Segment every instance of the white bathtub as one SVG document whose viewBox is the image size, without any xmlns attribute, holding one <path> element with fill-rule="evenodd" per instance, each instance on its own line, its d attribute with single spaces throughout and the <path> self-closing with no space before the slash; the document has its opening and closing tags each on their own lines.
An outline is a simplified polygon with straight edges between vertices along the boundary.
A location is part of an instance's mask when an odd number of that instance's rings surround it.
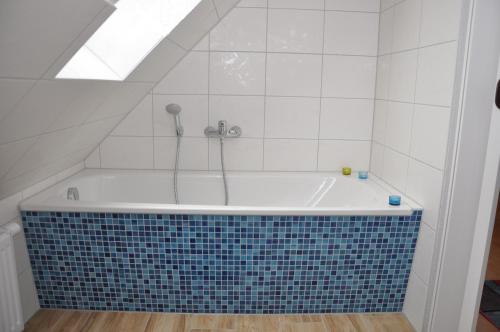
<svg viewBox="0 0 500 332">
<path fill-rule="evenodd" d="M 292 173 L 228 172 L 229 206 L 223 206 L 224 198 L 223 183 L 220 173 L 200 172 L 180 172 L 179 177 L 179 197 L 181 204 L 174 204 L 172 171 L 128 171 L 106 170 L 85 170 L 20 203 L 21 211 L 95 212 L 171 214 L 230 215 L 296 215 L 300 216 L 355 215 L 410 215 L 412 211 L 421 207 L 402 195 L 402 204 L 398 207 L 390 206 L 387 199 L 390 194 L 401 194 L 386 186 L 371 174 L 369 180 L 360 180 L 353 176 L 347 177 L 337 173 Z M 67 189 L 75 186 L 79 192 L 79 201 L 67 200 Z"/>
</svg>

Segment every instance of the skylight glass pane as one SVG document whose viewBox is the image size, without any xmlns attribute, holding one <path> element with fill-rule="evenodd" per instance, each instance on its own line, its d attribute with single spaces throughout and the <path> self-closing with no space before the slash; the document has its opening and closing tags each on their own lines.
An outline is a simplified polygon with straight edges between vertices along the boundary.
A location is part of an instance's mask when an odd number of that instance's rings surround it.
<svg viewBox="0 0 500 332">
<path fill-rule="evenodd" d="M 201 0 L 120 0 L 116 5 L 116 9 L 113 13 L 99 28 L 56 76 L 57 78 L 82 79 L 124 80 L 156 46 L 164 38 L 198 5 Z"/>
</svg>

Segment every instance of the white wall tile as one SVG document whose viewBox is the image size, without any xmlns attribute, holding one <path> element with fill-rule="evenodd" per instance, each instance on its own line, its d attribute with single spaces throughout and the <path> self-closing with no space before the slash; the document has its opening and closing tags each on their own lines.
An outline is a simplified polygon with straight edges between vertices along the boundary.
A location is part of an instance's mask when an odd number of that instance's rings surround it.
<svg viewBox="0 0 500 332">
<path fill-rule="evenodd" d="M 211 50 L 222 51 L 265 51 L 266 47 L 265 40 L 266 40 L 267 12 L 265 9 L 250 8 L 234 8 L 210 33 L 210 46 Z"/>
<path fill-rule="evenodd" d="M 415 160 L 411 160 L 408 171 L 408 184 L 406 194 L 424 207 L 423 217 L 423 221 L 436 231 L 437 228 L 438 218 L 443 178 L 443 172 Z"/>
<path fill-rule="evenodd" d="M 3 156 L 0 160 L 0 178 L 2 178 L 19 159 L 27 152 L 30 147 L 36 140 L 36 138 L 30 138 L 32 139 L 27 139 L 13 142 L 0 145 L 0 156 Z"/>
<path fill-rule="evenodd" d="M 426 285 L 429 284 L 430 280 L 431 268 L 434 251 L 435 237 L 435 233 L 426 223 L 422 223 L 420 227 L 419 235 L 415 252 L 413 267 L 415 274 L 419 276 Z"/>
<path fill-rule="evenodd" d="M 316 157 L 317 159 L 318 140 L 279 139 L 266 139 L 264 142 L 264 170 L 269 171 L 314 171 L 317 167 Z"/>
<path fill-rule="evenodd" d="M 375 91 L 376 58 L 372 57 L 354 56 L 346 56 L 324 55 L 323 83 L 322 87 L 323 91 L 323 97 L 365 98 L 373 98 Z"/>
<path fill-rule="evenodd" d="M 242 137 L 247 137 L 262 138 L 264 134 L 264 118 L 265 96 L 210 96 L 209 117 L 209 124 L 216 127 L 218 120 L 226 120 L 230 126 L 237 125 L 241 127 L 242 131 Z"/>
<path fill-rule="evenodd" d="M 65 111 L 58 115 L 56 119 L 47 130 L 50 131 L 54 131 L 80 125 L 87 121 L 89 121 L 91 116 L 100 109 L 103 104 L 107 104 L 106 107 L 110 98 L 114 98 L 114 94 L 119 90 L 121 83 L 106 81 L 96 82 L 80 90 L 80 94 Z M 129 111 L 133 106 L 133 102 L 131 99 L 130 101 Z M 108 117 L 106 114 L 104 116 L 100 116 L 100 119 Z"/>
<path fill-rule="evenodd" d="M 98 147 L 86 158 L 85 163 L 85 168 L 99 168 L 101 167 L 100 154 L 100 147 Z"/>
<path fill-rule="evenodd" d="M 376 85 L 376 99 L 389 99 L 389 94 L 391 74 L 391 69 L 392 55 L 386 55 L 384 56 L 379 56 L 377 60 Z"/>
<path fill-rule="evenodd" d="M 184 93 L 199 94 L 204 94 L 208 93 L 208 74 L 209 52 L 190 52 L 178 65 L 171 70 L 163 80 L 158 83 L 154 90 L 157 93 L 186 94 Z"/>
<path fill-rule="evenodd" d="M 147 137 L 108 137 L 101 145 L 101 167 L 104 168 L 129 169 L 153 169 L 153 138 Z"/>
<path fill-rule="evenodd" d="M 240 7 L 251 7 L 266 8 L 267 6 L 267 0 L 241 0 L 238 4 L 237 6 Z"/>
<path fill-rule="evenodd" d="M 373 132 L 372 136 L 373 140 L 381 144 L 385 144 L 386 139 L 387 119 L 388 114 L 389 102 L 386 101 L 376 100 L 375 105 L 374 117 Z"/>
<path fill-rule="evenodd" d="M 154 136 L 176 136 L 175 121 L 173 116 L 165 111 L 166 106 L 172 103 L 180 105 L 182 109 L 180 116 L 185 136 L 191 136 L 200 137 L 204 136 L 204 130 L 208 124 L 208 95 L 153 95 L 153 116 Z"/>
<path fill-rule="evenodd" d="M 320 98 L 279 97 L 266 97 L 265 127 L 265 138 L 295 138 L 318 139 L 320 108 Z"/>
<path fill-rule="evenodd" d="M 31 80 L 0 79 L 0 120 L 9 112 L 13 109 L 16 104 L 27 94 L 29 90 L 35 83 L 35 81 Z"/>
<path fill-rule="evenodd" d="M 419 105 L 415 105 L 415 114 L 413 123 L 412 148 L 411 154 L 414 158 L 418 159 L 439 169 L 444 169 L 446 150 L 448 139 L 448 131 L 450 119 L 450 110 L 447 108 Z"/>
<path fill-rule="evenodd" d="M 379 19 L 378 14 L 354 12 L 339 12 L 331 11 L 326 13 L 325 34 L 325 53 L 330 54 L 341 54 L 364 55 L 376 56 L 378 43 L 378 27 Z"/>
<path fill-rule="evenodd" d="M 202 0 L 191 12 L 191 13 L 180 22 L 169 35 L 168 38 L 187 50 L 192 49 L 203 37 L 219 20 L 219 11 L 221 14 L 221 18 L 225 13 L 225 11 L 229 9 L 228 6 L 234 5 L 233 0 L 217 0 L 212 1 L 208 0 Z M 213 7 L 216 1 L 218 5 L 218 8 Z"/>
<path fill-rule="evenodd" d="M 414 110 L 414 105 L 407 103 L 389 102 L 388 105 L 386 117 L 386 123 L 385 144 L 395 150 L 408 155 L 410 151 L 410 144 L 412 128 L 412 121 Z"/>
<path fill-rule="evenodd" d="M 2 181 L 2 185 L 0 187 L 0 199 L 4 198 L 17 192 L 25 190 L 35 183 L 42 181 L 64 170 L 77 165 L 84 165 L 81 161 L 91 152 L 91 148 L 87 148 L 80 151 L 75 151 L 69 154 L 50 161 L 49 163 L 41 164 L 37 164 L 38 167 L 17 177 L 10 179 L 6 178 Z"/>
<path fill-rule="evenodd" d="M 360 12 L 379 12 L 380 2 L 379 0 L 326 0 L 325 3 L 327 11 L 328 10 L 353 11 Z"/>
<path fill-rule="evenodd" d="M 265 54 L 259 53 L 237 52 L 211 52 L 210 69 L 210 93 L 215 94 L 250 95 L 260 95 L 264 94 L 265 88 Z"/>
<path fill-rule="evenodd" d="M 148 94 L 135 108 L 113 131 L 110 135 L 117 136 L 153 136 L 152 117 L 152 105 L 153 103 L 151 94 Z"/>
<path fill-rule="evenodd" d="M 448 43 L 419 49 L 419 61 L 416 92 L 416 102 L 424 104 L 447 106 L 451 105 L 454 82 L 456 55 L 456 42 Z"/>
<path fill-rule="evenodd" d="M 392 150 L 386 147 L 384 154 L 384 162 L 383 179 L 400 191 L 403 192 L 405 191 L 407 183 L 407 179 L 409 159 L 407 156 Z"/>
<path fill-rule="evenodd" d="M 319 97 L 321 86 L 321 65 L 322 61 L 320 55 L 298 54 L 268 54 L 267 61 L 267 95 L 276 96 L 302 96 Z"/>
<path fill-rule="evenodd" d="M 78 98 L 81 90 L 90 83 L 87 82 L 65 81 L 38 81 L 30 91 L 16 106 L 13 110 L 3 117 L 0 123 L 0 144 L 38 135 L 44 133 L 60 114 L 70 107 L 73 101 Z"/>
<path fill-rule="evenodd" d="M 216 125 L 218 120 L 226 120 L 231 125 L 239 125 L 243 131 L 242 138 L 226 141 L 229 168 L 237 170 L 262 170 L 265 163 L 266 170 L 316 170 L 318 161 L 318 142 L 321 128 L 321 138 L 327 140 L 346 140 L 337 149 L 357 163 L 368 169 L 373 115 L 373 98 L 375 93 L 376 51 L 378 44 L 378 0 L 348 1 L 331 0 L 327 2 L 329 13 L 322 12 L 325 0 L 311 1 L 270 0 L 267 12 L 268 0 L 244 0 L 206 37 L 197 39 L 196 51 L 192 52 L 155 87 L 153 95 L 152 118 L 142 117 L 136 112 L 131 113 L 115 132 L 116 137 L 132 138 L 136 135 L 154 140 L 153 166 L 161 169 L 173 167 L 175 140 L 173 118 L 164 111 L 168 103 L 179 103 L 183 109 L 181 116 L 185 132 L 182 152 L 188 160 L 180 162 L 188 169 L 217 169 L 218 158 L 217 141 L 207 142 L 203 132 L 207 125 Z M 332 49 L 332 52 L 350 52 L 368 54 L 373 56 L 322 56 L 325 40 L 333 48 L 339 45 L 345 48 Z M 331 27 L 332 38 L 323 39 L 324 15 L 331 15 L 339 24 Z M 145 130 L 147 122 L 152 122 L 153 133 L 136 128 L 135 123 L 143 124 Z M 336 34 L 335 28 L 347 31 L 348 40 Z M 389 78 L 387 73 L 385 91 L 389 90 Z M 334 38 L 340 38 L 344 43 L 332 43 Z M 107 154 L 104 143 L 99 153 Z M 305 157 L 298 158 L 297 151 L 302 151 Z M 323 154 L 326 164 L 331 156 Z M 353 156 L 353 151 L 367 155 Z M 321 112 L 321 96 L 325 111 Z M 334 146 L 335 142 L 328 142 L 324 145 Z M 224 7 L 224 0 L 216 2 Z M 348 150 L 349 143 L 356 149 Z"/>
<path fill-rule="evenodd" d="M 217 9 L 217 13 L 220 18 L 221 16 L 221 18 L 232 10 L 239 2 L 239 0 L 213 0 L 213 2 Z"/>
<path fill-rule="evenodd" d="M 0 225 L 3 225 L 18 217 L 19 213 L 18 212 L 18 206 L 19 202 L 24 198 L 20 192 L 16 194 L 0 200 Z"/>
<path fill-rule="evenodd" d="M 413 272 L 410 276 L 404 304 L 403 311 L 409 321 L 416 331 L 422 331 L 425 310 L 426 306 L 427 295 L 427 287 Z"/>
<path fill-rule="evenodd" d="M 77 151 L 86 148 L 91 148 L 95 146 L 105 138 L 110 133 L 113 128 L 123 117 L 119 117 L 113 118 L 97 121 L 90 122 L 83 125 L 77 128 L 72 136 L 68 140 L 65 146 L 59 150 L 64 154 L 68 154 L 74 151 Z"/>
<path fill-rule="evenodd" d="M 179 168 L 183 170 L 206 170 L 208 167 L 208 138 L 181 137 L 181 148 L 179 156 Z M 154 169 L 169 169 L 171 170 L 175 168 L 175 161 L 177 142 L 177 137 L 156 137 L 154 140 Z"/>
<path fill-rule="evenodd" d="M 370 165 L 370 171 L 376 175 L 377 176 L 381 178 L 383 177 L 384 161 L 384 156 L 385 150 L 384 146 L 375 142 L 372 142 L 372 147 Z"/>
<path fill-rule="evenodd" d="M 394 29 L 394 8 L 390 8 L 380 14 L 379 39 L 379 45 L 378 54 L 380 55 L 387 54 L 392 52 L 393 39 Z"/>
<path fill-rule="evenodd" d="M 320 128 L 320 139 L 342 139 L 365 140 L 370 140 L 372 136 L 373 112 L 373 101 L 366 99 L 338 99 L 322 98 Z"/>
<path fill-rule="evenodd" d="M 268 4 L 269 8 L 281 8 L 304 9 L 317 9 L 319 10 L 324 9 L 324 0 L 306 0 L 308 1 L 300 0 L 268 0 Z"/>
<path fill-rule="evenodd" d="M 14 165 L 5 176 L 5 179 L 11 179 L 28 172 L 48 163 L 52 160 L 57 159 L 64 155 L 66 151 L 67 142 L 76 134 L 77 129 L 73 128 L 39 136 L 34 144 L 29 149 Z M 64 144 L 61 148 L 57 149 L 53 148 L 64 141 Z"/>
<path fill-rule="evenodd" d="M 267 41 L 268 45 L 268 52 L 288 52 L 311 53 L 322 53 L 323 49 L 323 23 L 324 15 L 322 11 L 300 10 L 274 9 L 269 11 L 269 25 Z"/>
<path fill-rule="evenodd" d="M 186 51 L 166 38 L 158 44 L 129 75 L 126 79 L 126 81 L 145 82 L 158 82 L 186 55 Z"/>
<path fill-rule="evenodd" d="M 389 99 L 397 101 L 408 102 L 414 102 L 415 94 L 415 83 L 417 72 L 417 51 L 408 51 L 391 55 L 390 83 L 389 92 Z"/>
<path fill-rule="evenodd" d="M 393 44 L 392 51 L 394 52 L 416 48 L 418 46 L 420 26 L 421 6 L 421 0 L 406 0 L 394 6 L 394 17 L 393 40 Z"/>
<path fill-rule="evenodd" d="M 15 34 L 4 34 L 0 40 L 0 77 L 9 77 L 40 78 L 71 44 L 99 13 L 108 9 L 110 5 L 97 0 L 91 0 L 72 4 L 52 2 L 45 3 L 13 1 L 3 2 L 3 15 L 0 24 L 0 31 L 15 31 Z M 37 35 L 43 31 L 45 38 L 38 38 Z"/>
<path fill-rule="evenodd" d="M 31 268 L 29 268 L 19 275 L 19 286 L 21 302 L 23 316 L 25 323 L 39 310 L 38 296 L 36 291 Z"/>
<path fill-rule="evenodd" d="M 22 190 L 22 194 L 23 200 L 30 197 L 65 179 L 79 172 L 84 169 L 84 164 L 80 162 L 80 163 L 74 165 L 48 177 L 40 181 L 26 189 Z"/>
<path fill-rule="evenodd" d="M 319 143 L 318 166 L 318 170 L 323 171 L 339 171 L 344 167 L 350 167 L 355 170 L 368 170 L 370 161 L 370 142 L 368 141 L 327 140 L 320 140 Z"/>
<path fill-rule="evenodd" d="M 257 171 L 262 170 L 263 164 L 263 140 L 261 139 L 239 138 L 241 139 L 229 139 L 224 141 L 224 162 L 227 170 L 238 171 Z M 209 170 L 221 170 L 220 143 L 218 139 L 211 139 L 210 141 Z"/>
<path fill-rule="evenodd" d="M 386 10 L 386 9 L 391 7 L 395 5 L 396 3 L 402 1 L 400 0 L 381 0 L 381 10 Z"/>
<path fill-rule="evenodd" d="M 209 39 L 210 34 L 207 34 L 206 36 L 193 47 L 192 51 L 204 51 L 206 52 L 210 50 L 210 37 Z"/>
<path fill-rule="evenodd" d="M 432 0 L 422 0 L 423 4 L 422 16 L 421 39 L 421 45 L 429 45 L 447 41 L 456 40 L 458 37 L 458 32 L 461 6 L 461 2 L 456 0 L 442 0 L 438 1 Z"/>
<path fill-rule="evenodd" d="M 132 83 L 126 82 L 121 82 L 118 86 L 99 106 L 98 108 L 94 110 L 90 116 L 84 121 L 86 122 L 95 121 L 109 118 L 115 116 L 123 116 L 130 112 L 133 108 L 136 105 L 150 92 L 153 85 L 150 83 L 142 83 L 136 82 Z"/>
</svg>

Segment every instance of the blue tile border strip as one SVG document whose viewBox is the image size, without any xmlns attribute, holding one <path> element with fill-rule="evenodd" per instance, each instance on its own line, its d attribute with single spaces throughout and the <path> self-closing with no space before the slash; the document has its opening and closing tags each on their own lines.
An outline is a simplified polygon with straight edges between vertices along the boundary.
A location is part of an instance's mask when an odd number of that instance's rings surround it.
<svg viewBox="0 0 500 332">
<path fill-rule="evenodd" d="M 41 307 L 48 308 L 94 310 L 206 313 L 280 313 L 400 312 L 403 304 L 421 219 L 422 211 L 416 211 L 410 216 L 338 216 L 322 217 L 158 215 L 138 214 L 36 212 L 23 212 L 22 216 L 30 258 Z"/>
</svg>

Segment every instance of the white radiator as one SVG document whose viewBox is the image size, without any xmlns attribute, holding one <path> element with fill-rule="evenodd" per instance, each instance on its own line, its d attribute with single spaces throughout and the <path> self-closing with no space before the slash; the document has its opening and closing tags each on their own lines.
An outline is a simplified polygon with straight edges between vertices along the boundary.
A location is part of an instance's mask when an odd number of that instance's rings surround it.
<svg viewBox="0 0 500 332">
<path fill-rule="evenodd" d="M 0 332 L 18 332 L 23 330 L 24 326 L 23 322 L 21 305 L 14 251 L 13 236 L 20 231 L 20 226 L 14 223 L 0 227 Z"/>
</svg>

